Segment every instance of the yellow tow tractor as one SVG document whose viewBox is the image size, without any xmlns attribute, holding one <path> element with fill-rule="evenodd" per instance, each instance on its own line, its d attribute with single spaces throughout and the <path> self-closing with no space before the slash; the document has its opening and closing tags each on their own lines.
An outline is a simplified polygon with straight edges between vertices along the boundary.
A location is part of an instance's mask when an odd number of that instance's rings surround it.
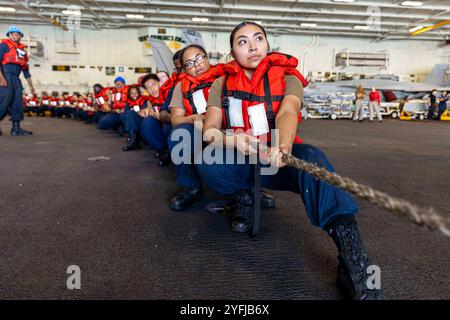
<svg viewBox="0 0 450 320">
<path fill-rule="evenodd" d="M 403 104 L 402 111 L 401 111 L 399 119 L 402 120 L 425 120 L 427 116 L 428 112 L 428 101 L 426 100 L 408 100 Z"/>
<path fill-rule="evenodd" d="M 445 121 L 450 121 L 450 110 L 447 109 L 441 116 L 440 120 Z"/>
</svg>

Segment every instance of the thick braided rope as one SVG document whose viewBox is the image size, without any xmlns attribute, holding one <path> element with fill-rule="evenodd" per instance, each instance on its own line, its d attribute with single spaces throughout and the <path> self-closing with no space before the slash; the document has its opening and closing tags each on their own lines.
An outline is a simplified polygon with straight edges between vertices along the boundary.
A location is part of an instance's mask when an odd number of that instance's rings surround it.
<svg viewBox="0 0 450 320">
<path fill-rule="evenodd" d="M 447 237 L 450 237 L 450 219 L 440 215 L 432 208 L 420 208 L 412 204 L 408 201 L 401 199 L 395 198 L 385 193 L 375 190 L 370 187 L 360 184 L 348 178 L 342 177 L 335 173 L 330 172 L 323 168 L 317 166 L 295 157 L 291 155 L 283 155 L 282 159 L 287 165 L 304 171 L 317 178 L 357 196 L 383 208 L 405 217 L 417 225 L 425 226 L 432 230 L 438 230 Z"/>
</svg>

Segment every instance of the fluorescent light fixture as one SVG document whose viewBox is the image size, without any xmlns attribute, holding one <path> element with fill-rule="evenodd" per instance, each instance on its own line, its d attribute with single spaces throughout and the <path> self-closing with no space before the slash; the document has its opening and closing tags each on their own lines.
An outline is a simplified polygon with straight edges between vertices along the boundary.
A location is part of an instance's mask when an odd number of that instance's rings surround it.
<svg viewBox="0 0 450 320">
<path fill-rule="evenodd" d="M 81 12 L 80 11 L 68 10 L 63 10 L 62 13 L 66 15 L 81 15 Z"/>
<path fill-rule="evenodd" d="M 208 22 L 209 20 L 209 18 L 201 17 L 193 17 L 192 20 L 194 22 Z"/>
<path fill-rule="evenodd" d="M 301 27 L 317 27 L 317 24 L 315 23 L 301 23 Z"/>
<path fill-rule="evenodd" d="M 369 30 L 370 28 L 370 26 L 364 25 L 357 25 L 353 27 L 355 30 Z"/>
<path fill-rule="evenodd" d="M 143 19 L 145 18 L 144 15 L 143 15 L 127 14 L 126 17 L 130 19 Z"/>
<path fill-rule="evenodd" d="M 412 28 L 408 31 L 411 33 L 415 32 L 416 31 L 420 30 L 424 28 L 424 26 L 417 26 Z"/>
<path fill-rule="evenodd" d="M 351 3 L 355 1 L 356 0 L 333 0 L 334 2 L 338 2 Z"/>
<path fill-rule="evenodd" d="M 16 9 L 12 7 L 0 7 L 0 12 L 16 12 Z"/>
<path fill-rule="evenodd" d="M 403 6 L 419 7 L 423 6 L 423 2 L 417 1 L 405 1 L 400 4 Z"/>
</svg>

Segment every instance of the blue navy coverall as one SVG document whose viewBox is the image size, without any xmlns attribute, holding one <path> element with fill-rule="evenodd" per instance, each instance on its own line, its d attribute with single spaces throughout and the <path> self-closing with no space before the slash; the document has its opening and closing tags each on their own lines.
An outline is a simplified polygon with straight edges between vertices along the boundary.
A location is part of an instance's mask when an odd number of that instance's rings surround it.
<svg viewBox="0 0 450 320">
<path fill-rule="evenodd" d="M 23 88 L 19 77 L 22 70 L 20 66 L 15 64 L 6 64 L 1 66 L 2 72 L 7 82 L 7 87 L 0 87 L 0 122 L 4 119 L 9 112 L 11 116 L 11 121 L 16 122 L 22 121 L 24 117 L 23 96 Z M 0 43 L 0 61 L 3 61 L 4 54 L 10 51 L 6 44 Z M 29 70 L 23 70 L 24 75 L 27 79 L 31 77 Z"/>
</svg>

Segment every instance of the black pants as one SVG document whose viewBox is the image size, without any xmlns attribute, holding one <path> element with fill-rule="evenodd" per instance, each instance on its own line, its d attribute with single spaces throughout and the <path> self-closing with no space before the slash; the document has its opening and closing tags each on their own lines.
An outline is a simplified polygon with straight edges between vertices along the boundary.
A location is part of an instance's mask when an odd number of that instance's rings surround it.
<svg viewBox="0 0 450 320">
<path fill-rule="evenodd" d="M 437 104 L 431 104 L 429 107 L 429 111 L 427 117 L 427 119 L 433 119 L 435 111 L 436 105 Z"/>
</svg>

